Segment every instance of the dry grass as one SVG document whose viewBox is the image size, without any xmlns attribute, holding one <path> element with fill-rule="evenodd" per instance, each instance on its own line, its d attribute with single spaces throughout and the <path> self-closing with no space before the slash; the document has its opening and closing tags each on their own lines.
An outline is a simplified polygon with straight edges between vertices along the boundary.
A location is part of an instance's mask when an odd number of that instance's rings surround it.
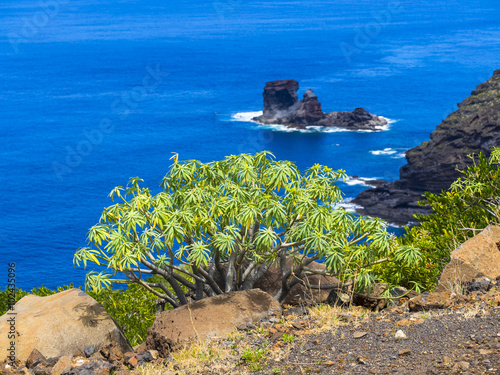
<svg viewBox="0 0 500 375">
<path fill-rule="evenodd" d="M 202 341 L 193 342 L 182 349 L 172 354 L 172 360 L 165 365 L 161 364 L 147 364 L 137 369 L 132 373 L 135 375 L 163 375 L 170 372 L 180 374 L 207 373 L 207 368 L 209 368 L 211 373 L 219 373 L 227 370 L 225 362 L 232 359 L 232 349 L 219 340 L 202 342 Z"/>
<path fill-rule="evenodd" d="M 177 374 L 181 375 L 196 374 L 250 374 L 261 369 L 269 373 L 280 373 L 278 368 L 272 368 L 267 365 L 269 361 L 286 364 L 288 354 L 296 339 L 275 344 L 268 341 L 270 336 L 268 328 L 260 327 L 248 333 L 234 332 L 225 337 L 204 342 L 200 341 L 193 342 L 182 349 L 172 354 L 171 360 L 167 365 L 157 364 L 148 364 L 137 369 L 132 374 L 137 375 L 164 375 Z M 368 310 L 360 307 L 352 307 L 348 309 L 326 305 L 316 305 L 310 309 L 308 317 L 299 317 L 292 315 L 282 319 L 279 325 L 285 328 L 291 328 L 293 320 L 301 319 L 304 323 L 304 329 L 297 332 L 297 342 L 301 341 L 301 336 L 316 335 L 326 331 L 335 331 L 338 326 L 353 323 L 368 315 Z M 345 319 L 345 315 L 349 315 L 349 323 Z"/>
</svg>

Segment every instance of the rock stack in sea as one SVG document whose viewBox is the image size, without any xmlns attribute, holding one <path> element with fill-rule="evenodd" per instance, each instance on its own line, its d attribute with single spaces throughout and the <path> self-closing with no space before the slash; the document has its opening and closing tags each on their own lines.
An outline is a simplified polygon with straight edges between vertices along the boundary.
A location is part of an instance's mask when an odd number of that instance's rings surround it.
<svg viewBox="0 0 500 375">
<path fill-rule="evenodd" d="M 377 187 L 363 191 L 353 202 L 363 207 L 357 211 L 362 214 L 380 217 L 392 223 L 404 225 L 410 221 L 414 221 L 413 214 L 418 213 L 429 213 L 428 209 L 417 205 L 418 201 L 422 200 L 422 194 L 426 191 L 438 193 L 449 188 L 452 182 L 460 176 L 458 169 L 463 169 L 471 163 L 471 159 L 467 155 L 481 152 L 489 156 L 492 147 L 500 145 L 500 70 L 496 70 L 492 78 L 478 86 L 465 100 L 458 104 L 458 110 L 449 115 L 431 134 L 430 140 L 406 152 L 407 164 L 400 168 L 400 179 L 393 182 L 384 183 Z"/>
<path fill-rule="evenodd" d="M 373 115 L 362 108 L 357 108 L 351 112 L 338 112 L 324 113 L 318 100 L 318 98 L 311 89 L 306 90 L 302 98 L 299 102 L 297 92 L 300 84 L 297 81 L 291 79 L 289 80 L 279 80 L 266 83 L 263 94 L 264 102 L 263 115 L 253 118 L 253 120 L 263 124 L 277 124 L 301 129 L 311 126 L 336 127 L 352 130 L 363 130 L 380 131 L 387 125 L 387 121 L 381 117 Z"/>
</svg>

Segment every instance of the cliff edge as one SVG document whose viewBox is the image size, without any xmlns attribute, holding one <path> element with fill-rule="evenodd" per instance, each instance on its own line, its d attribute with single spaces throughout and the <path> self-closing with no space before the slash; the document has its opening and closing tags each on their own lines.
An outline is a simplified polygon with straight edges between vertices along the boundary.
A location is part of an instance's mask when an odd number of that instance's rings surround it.
<svg viewBox="0 0 500 375">
<path fill-rule="evenodd" d="M 458 110 L 449 115 L 431 134 L 430 140 L 406 152 L 407 164 L 400 168 L 400 179 L 393 182 L 384 183 L 377 187 L 364 191 L 352 202 L 363 207 L 357 211 L 361 214 L 380 217 L 391 223 L 402 225 L 414 220 L 413 213 L 428 213 L 427 208 L 418 206 L 417 202 L 422 199 L 422 195 L 426 190 L 437 194 L 446 189 L 460 176 L 458 169 L 462 169 L 469 165 L 471 160 L 466 155 L 473 153 L 482 153 L 489 155 L 491 148 L 500 145 L 500 69 L 494 72 L 493 77 L 477 86 L 468 98 L 458 104 Z"/>
</svg>

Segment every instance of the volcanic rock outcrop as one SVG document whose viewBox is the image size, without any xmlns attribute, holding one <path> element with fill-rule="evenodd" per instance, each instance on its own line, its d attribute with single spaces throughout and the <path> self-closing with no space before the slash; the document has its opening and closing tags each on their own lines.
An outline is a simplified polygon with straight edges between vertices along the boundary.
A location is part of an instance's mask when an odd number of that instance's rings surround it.
<svg viewBox="0 0 500 375">
<path fill-rule="evenodd" d="M 460 176 L 458 169 L 463 169 L 471 163 L 471 159 L 467 155 L 481 152 L 488 156 L 492 147 L 500 145 L 500 70 L 496 70 L 492 78 L 481 84 L 462 102 L 457 105 L 459 109 L 448 116 L 431 134 L 430 140 L 406 152 L 407 164 L 400 168 L 400 179 L 393 182 L 386 183 L 374 188 L 363 191 L 353 202 L 363 207 L 357 211 L 362 214 L 380 217 L 392 223 L 403 225 L 413 220 L 413 213 L 428 213 L 427 208 L 418 206 L 416 202 L 423 200 L 422 195 L 426 190 L 437 194 L 446 189 Z"/>
<path fill-rule="evenodd" d="M 310 88 L 304 94 L 302 100 L 298 101 L 297 91 L 299 87 L 298 81 L 292 80 L 276 80 L 278 81 L 267 82 L 263 92 L 264 104 L 263 115 L 253 118 L 253 120 L 263 124 L 278 124 L 301 129 L 311 126 L 338 127 L 353 130 L 363 130 L 380 131 L 387 125 L 387 121 L 383 118 L 378 116 L 372 115 L 367 111 L 362 108 L 357 108 L 351 112 L 338 112 L 324 113 L 318 100 L 318 98 Z"/>
</svg>

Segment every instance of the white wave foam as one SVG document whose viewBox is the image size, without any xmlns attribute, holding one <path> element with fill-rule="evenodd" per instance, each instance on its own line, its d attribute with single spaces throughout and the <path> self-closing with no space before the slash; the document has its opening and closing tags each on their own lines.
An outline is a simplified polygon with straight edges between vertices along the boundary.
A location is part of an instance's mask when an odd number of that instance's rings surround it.
<svg viewBox="0 0 500 375">
<path fill-rule="evenodd" d="M 252 120 L 255 117 L 261 116 L 264 113 L 261 111 L 255 111 L 253 112 L 239 112 L 231 116 L 233 121 L 250 122 L 258 125 L 258 127 L 274 131 L 287 132 L 314 133 L 320 132 L 325 133 L 350 132 L 364 132 L 368 133 L 380 131 L 385 131 L 389 130 L 391 124 L 397 122 L 397 120 L 393 120 L 380 116 L 385 119 L 388 123 L 387 125 L 375 127 L 376 130 L 351 130 L 343 128 L 334 127 L 314 126 L 308 126 L 304 129 L 300 129 L 284 125 L 272 124 L 262 124 Z"/>
<path fill-rule="evenodd" d="M 345 183 L 351 186 L 353 185 L 372 186 L 369 182 L 375 180 L 377 180 L 377 178 L 373 178 L 355 177 L 357 178 L 351 177 L 349 176 L 346 180 L 346 182 Z"/>
<path fill-rule="evenodd" d="M 394 158 L 405 158 L 406 156 L 405 152 L 404 152 L 397 154 L 391 157 Z"/>
<path fill-rule="evenodd" d="M 375 155 L 392 155 L 397 153 L 397 151 L 391 148 L 386 148 L 383 150 L 374 150 L 368 151 L 372 154 Z"/>
<path fill-rule="evenodd" d="M 231 116 L 233 120 L 237 121 L 248 122 L 253 122 L 257 123 L 254 121 L 252 121 L 252 118 L 257 117 L 262 115 L 264 113 L 261 111 L 256 111 L 252 112 L 240 112 L 235 114 Z"/>
<path fill-rule="evenodd" d="M 334 209 L 339 208 L 343 208 L 347 211 L 352 213 L 356 213 L 356 210 L 359 209 L 364 208 L 361 206 L 350 202 L 355 198 L 347 198 L 343 201 L 338 203 L 333 206 Z"/>
<path fill-rule="evenodd" d="M 391 158 L 399 159 L 400 158 L 405 158 L 406 154 L 404 153 L 407 151 L 400 151 L 403 149 L 399 148 L 395 149 L 391 148 L 386 148 L 382 150 L 374 150 L 368 151 L 373 155 L 392 155 Z"/>
</svg>

